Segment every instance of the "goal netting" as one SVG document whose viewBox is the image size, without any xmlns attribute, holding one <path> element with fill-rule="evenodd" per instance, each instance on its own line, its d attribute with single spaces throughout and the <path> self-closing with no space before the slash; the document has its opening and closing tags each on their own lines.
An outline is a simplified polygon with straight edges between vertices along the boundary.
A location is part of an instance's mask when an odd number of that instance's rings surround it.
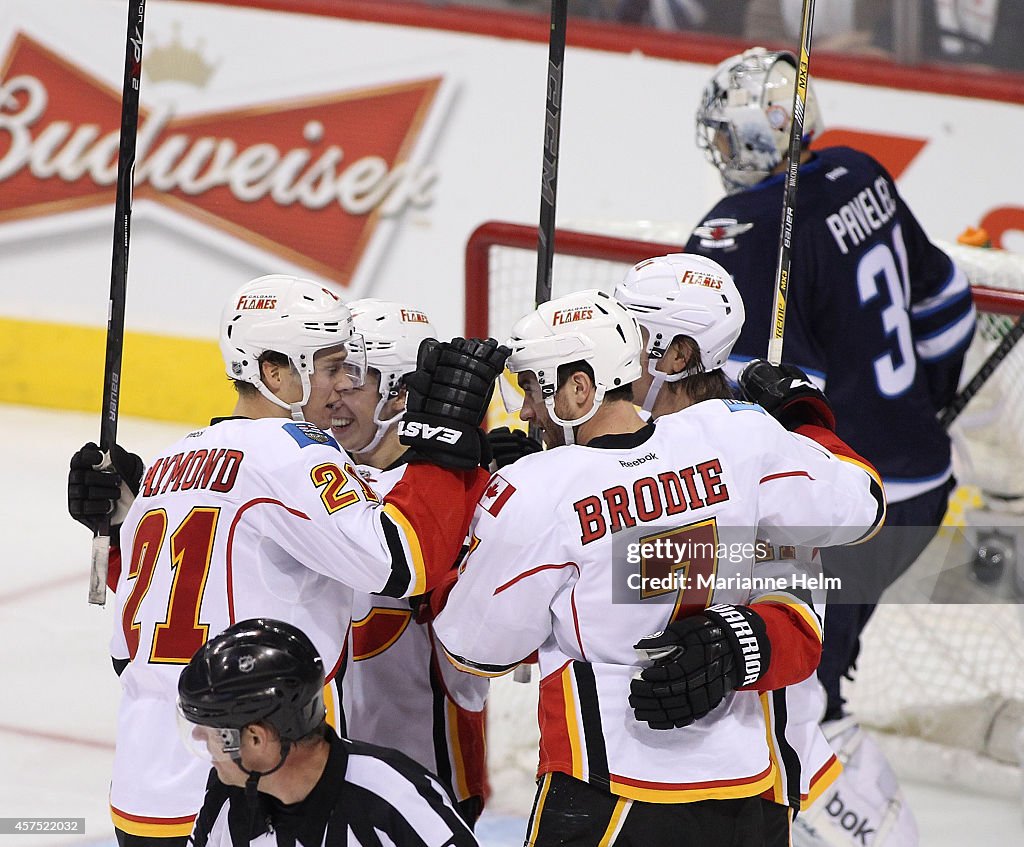
<svg viewBox="0 0 1024 847">
<path fill-rule="evenodd" d="M 953 497 L 947 523 L 928 552 L 940 602 L 901 602 L 898 589 L 892 601 L 883 600 L 865 632 L 856 677 L 843 692 L 861 723 L 876 731 L 901 773 L 998 794 L 1019 793 L 1021 783 L 1020 756 L 1024 727 L 1024 515 L 1024 341 L 1013 350 L 951 428 L 959 487 Z M 471 236 L 466 255 L 466 335 L 508 338 L 513 322 L 533 308 L 537 234 L 534 227 L 494 221 L 483 225 Z M 632 264 L 651 256 L 679 251 L 689 235 L 677 227 L 645 222 L 580 222 L 555 233 L 552 297 L 589 287 L 610 292 Z M 505 678 L 495 682 L 489 710 L 489 766 L 497 807 L 529 808 L 537 759 L 536 681 L 524 685 Z M 938 241 L 965 270 L 971 282 L 979 314 L 978 329 L 964 365 L 964 385 L 1024 310 L 1024 255 Z M 514 425 L 498 402 L 492 408 L 489 425 Z M 919 562 L 906 575 L 913 583 Z"/>
</svg>

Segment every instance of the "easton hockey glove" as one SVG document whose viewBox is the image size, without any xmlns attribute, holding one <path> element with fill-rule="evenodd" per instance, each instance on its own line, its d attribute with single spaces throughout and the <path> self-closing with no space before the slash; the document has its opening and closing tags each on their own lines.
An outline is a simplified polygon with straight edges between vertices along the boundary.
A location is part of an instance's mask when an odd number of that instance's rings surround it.
<svg viewBox="0 0 1024 847">
<path fill-rule="evenodd" d="M 485 416 L 497 379 L 511 350 L 490 338 L 485 340 L 456 338 L 449 342 L 426 339 L 420 345 L 417 370 L 405 378 L 408 389 L 406 411 L 399 425 L 399 436 L 402 444 L 414 448 L 419 454 L 441 466 L 468 470 L 479 466 L 484 456 L 489 456 L 485 435 L 479 428 Z"/>
<path fill-rule="evenodd" d="M 706 716 L 735 688 L 753 685 L 768 671 L 771 652 L 765 624 L 761 617 L 749 607 L 718 604 L 700 613 L 671 623 L 665 631 L 644 638 L 633 646 L 644 660 L 653 660 L 653 665 L 643 670 L 632 680 L 629 701 L 637 720 L 659 730 L 684 727 Z"/>
<path fill-rule="evenodd" d="M 805 424 L 817 425 L 835 432 L 835 417 L 828 400 L 800 368 L 789 364 L 774 365 L 765 360 L 756 359 L 749 362 L 738 375 L 738 382 L 744 398 L 761 406 L 789 430 L 794 430 Z"/>
<path fill-rule="evenodd" d="M 498 470 L 517 461 L 525 456 L 538 452 L 543 449 L 540 442 L 528 435 L 525 431 L 517 429 L 513 430 L 507 427 L 501 427 L 490 430 L 486 435 Z"/>
<path fill-rule="evenodd" d="M 68 510 L 72 518 L 97 533 L 103 519 L 108 515 L 112 531 L 123 522 L 129 508 L 140 488 L 144 470 L 144 462 L 139 456 L 128 452 L 116 444 L 110 450 L 110 467 L 100 470 L 104 455 L 95 443 L 89 442 L 72 455 L 68 477 Z"/>
</svg>

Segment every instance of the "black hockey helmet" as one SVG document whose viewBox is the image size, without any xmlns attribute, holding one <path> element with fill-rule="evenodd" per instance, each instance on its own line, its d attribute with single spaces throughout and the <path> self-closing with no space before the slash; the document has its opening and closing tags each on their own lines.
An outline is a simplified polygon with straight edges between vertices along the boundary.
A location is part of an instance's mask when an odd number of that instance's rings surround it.
<svg viewBox="0 0 1024 847">
<path fill-rule="evenodd" d="M 180 675 L 178 684 L 179 710 L 189 723 L 212 727 L 240 729 L 252 723 L 263 722 L 273 726 L 283 740 L 298 740 L 314 731 L 326 719 L 323 692 L 325 678 L 322 661 L 310 639 L 297 627 L 278 620 L 259 618 L 238 622 L 210 640 L 198 650 Z"/>
</svg>

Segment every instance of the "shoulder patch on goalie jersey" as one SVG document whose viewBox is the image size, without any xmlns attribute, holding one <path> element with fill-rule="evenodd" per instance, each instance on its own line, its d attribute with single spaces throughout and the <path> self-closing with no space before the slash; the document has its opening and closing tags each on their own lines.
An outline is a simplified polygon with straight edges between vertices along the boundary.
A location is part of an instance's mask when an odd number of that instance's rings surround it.
<svg viewBox="0 0 1024 847">
<path fill-rule="evenodd" d="M 310 423 L 306 422 L 290 422 L 282 428 L 292 437 L 301 448 L 314 444 L 327 444 L 340 451 L 340 449 L 332 436 Z"/>
<path fill-rule="evenodd" d="M 517 489 L 498 474 L 494 474 L 489 481 L 479 501 L 479 506 L 493 516 L 497 516 L 505 504 Z"/>
</svg>

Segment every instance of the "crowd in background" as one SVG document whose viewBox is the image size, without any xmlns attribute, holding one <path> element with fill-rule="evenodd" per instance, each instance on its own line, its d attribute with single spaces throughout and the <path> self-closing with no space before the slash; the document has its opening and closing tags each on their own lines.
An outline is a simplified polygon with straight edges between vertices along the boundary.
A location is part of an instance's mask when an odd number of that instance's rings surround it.
<svg viewBox="0 0 1024 847">
<path fill-rule="evenodd" d="M 953 63 L 984 69 L 1024 71 L 1024 55 L 1014 40 L 1024 30 L 1024 4 L 1016 0 L 818 0 L 815 7 L 813 38 L 816 49 L 892 58 L 904 64 Z M 568 0 L 569 16 L 658 29 L 704 33 L 739 38 L 752 43 L 791 46 L 798 40 L 802 0 Z M 550 14 L 551 0 L 421 0 L 432 5 L 471 5 L 539 15 Z"/>
</svg>

